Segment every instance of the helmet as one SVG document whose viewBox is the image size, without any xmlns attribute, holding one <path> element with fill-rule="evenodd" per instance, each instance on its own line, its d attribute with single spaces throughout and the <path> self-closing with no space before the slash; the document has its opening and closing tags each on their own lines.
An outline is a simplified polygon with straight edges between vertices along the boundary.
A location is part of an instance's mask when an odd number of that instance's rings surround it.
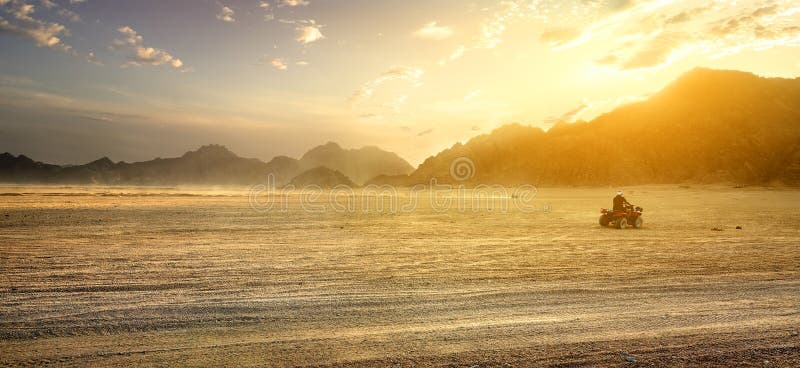
<svg viewBox="0 0 800 368">
<path fill-rule="evenodd" d="M 622 190 L 618 190 L 616 194 L 621 196 L 622 194 L 623 196 L 623 192 Z"/>
</svg>

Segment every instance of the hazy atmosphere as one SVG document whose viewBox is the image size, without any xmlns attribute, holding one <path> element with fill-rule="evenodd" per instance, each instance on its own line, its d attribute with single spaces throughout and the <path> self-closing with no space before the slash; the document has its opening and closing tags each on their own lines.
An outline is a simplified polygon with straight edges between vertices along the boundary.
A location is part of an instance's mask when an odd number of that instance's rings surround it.
<svg viewBox="0 0 800 368">
<path fill-rule="evenodd" d="M 334 141 L 349 149 L 371 144 L 395 152 L 415 166 L 446 147 L 511 122 L 548 128 L 557 121 L 589 120 L 622 104 L 643 99 L 695 66 L 742 70 L 769 77 L 791 77 L 800 74 L 800 5 L 795 1 L 637 1 L 633 0 L 519 1 L 365 1 L 297 0 L 243 1 L 1 0 L 0 15 L 0 146 L 5 151 L 56 164 L 82 164 L 106 155 L 113 160 L 135 161 L 174 156 L 208 143 L 224 144 L 239 155 L 267 160 L 279 154 L 297 157 L 316 145 Z"/>
<path fill-rule="evenodd" d="M 792 0 L 725 1 L 635 0 L 431 0 L 0 0 L 0 367 L 408 367 L 431 368 L 594 367 L 800 368 L 800 2 Z"/>
</svg>

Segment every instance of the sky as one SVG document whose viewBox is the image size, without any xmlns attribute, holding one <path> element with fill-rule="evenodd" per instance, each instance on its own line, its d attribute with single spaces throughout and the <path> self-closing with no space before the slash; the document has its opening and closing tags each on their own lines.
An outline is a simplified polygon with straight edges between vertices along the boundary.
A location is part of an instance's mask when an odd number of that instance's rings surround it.
<svg viewBox="0 0 800 368">
<path fill-rule="evenodd" d="M 642 100 L 694 67 L 743 70 L 767 77 L 800 77 L 800 2 L 793 0 L 742 1 L 620 0 L 516 0 L 494 1 L 444 0 L 411 1 L 385 0 L 0 0 L 0 152 L 23 154 L 40 161 L 63 164 L 85 163 L 103 156 L 127 162 L 177 156 L 208 143 L 223 144 L 241 156 L 268 160 L 277 155 L 299 156 L 312 147 L 332 140 L 349 149 L 371 144 L 397 153 L 415 166 L 445 148 L 512 122 L 548 128 L 558 121 L 589 120 L 620 105 Z"/>
</svg>

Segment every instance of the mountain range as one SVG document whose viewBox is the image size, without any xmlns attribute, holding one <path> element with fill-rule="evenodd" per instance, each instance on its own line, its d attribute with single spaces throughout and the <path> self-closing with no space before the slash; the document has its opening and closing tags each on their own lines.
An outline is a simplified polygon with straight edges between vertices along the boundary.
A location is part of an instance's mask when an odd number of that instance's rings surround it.
<svg viewBox="0 0 800 368">
<path fill-rule="evenodd" d="M 723 183 L 800 185 L 800 78 L 764 78 L 746 72 L 698 68 L 686 73 L 647 100 L 617 108 L 588 122 L 558 122 L 548 130 L 517 124 L 503 126 L 488 134 L 475 137 L 464 144 L 459 143 L 425 160 L 416 170 L 396 154 L 370 146 L 357 149 L 344 149 L 332 142 L 311 149 L 299 159 L 279 155 L 266 163 L 257 159 L 241 158 L 221 145 L 207 145 L 178 157 L 131 163 L 113 161 L 105 157 L 84 165 L 62 166 L 37 162 L 23 155 L 16 156 L 6 153 L 0 155 L 0 182 L 67 183 L 145 185 L 214 185 L 262 183 L 270 172 L 274 174 L 278 185 L 292 184 L 386 184 L 404 186 L 429 183 L 434 177 L 440 183 L 520 185 L 620 185 L 656 183 Z M 466 169 L 463 175 L 453 169 Z"/>
<path fill-rule="evenodd" d="M 351 180 L 362 183 L 368 179 L 382 174 L 401 175 L 410 173 L 414 168 L 397 155 L 374 147 L 365 147 L 358 149 L 343 149 L 337 144 L 331 142 L 308 151 L 300 160 L 280 155 L 267 162 L 252 158 L 242 158 L 221 145 L 206 145 L 175 158 L 157 158 L 153 160 L 133 163 L 115 162 L 106 157 L 82 165 L 62 166 L 37 162 L 23 155 L 15 156 L 7 152 L 0 155 L 0 182 L 33 183 L 58 183 L 128 185 L 245 185 L 265 182 L 268 174 L 274 174 L 277 185 L 284 185 L 301 175 L 300 180 L 308 181 L 321 174 L 320 167 L 329 169 L 346 184 L 352 184 Z"/>
<path fill-rule="evenodd" d="M 546 185 L 608 185 L 662 183 L 685 183 L 800 184 L 800 79 L 765 78 L 744 72 L 698 68 L 688 72 L 646 100 L 617 108 L 588 122 L 557 123 L 548 130 L 516 124 L 501 127 L 488 134 L 475 137 L 464 144 L 458 143 L 425 161 L 410 175 L 382 176 L 370 181 L 375 184 L 410 185 L 427 183 L 434 177 L 439 183 L 488 184 L 514 185 L 523 184 Z M 469 162 L 471 172 L 467 176 L 451 175 L 451 164 Z"/>
</svg>

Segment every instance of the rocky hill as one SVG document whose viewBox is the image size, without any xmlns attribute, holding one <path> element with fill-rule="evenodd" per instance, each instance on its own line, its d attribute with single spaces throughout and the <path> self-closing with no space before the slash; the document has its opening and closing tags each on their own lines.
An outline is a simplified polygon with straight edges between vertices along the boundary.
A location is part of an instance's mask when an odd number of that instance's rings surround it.
<svg viewBox="0 0 800 368">
<path fill-rule="evenodd" d="M 340 186 L 345 186 L 351 188 L 356 187 L 356 184 L 349 178 L 337 170 L 334 170 L 324 166 L 320 166 L 306 171 L 294 177 L 289 184 L 293 186 L 297 189 L 310 186 L 317 186 L 321 188 L 328 189 Z"/>
<path fill-rule="evenodd" d="M 394 153 L 385 151 L 373 146 L 366 146 L 359 149 L 343 149 L 336 143 L 330 142 L 307 151 L 300 160 L 300 165 L 305 168 L 310 168 L 321 166 L 340 171 L 349 177 L 355 182 L 361 184 L 379 175 L 403 175 L 411 173 L 414 169 L 409 163 Z"/>
<path fill-rule="evenodd" d="M 534 127 L 514 124 L 501 127 L 489 134 L 476 137 L 465 144 L 458 144 L 428 159 L 410 176 L 388 176 L 375 179 L 371 182 L 409 185 L 429 182 L 430 178 L 437 178 L 441 182 L 456 182 L 451 173 L 451 163 L 462 157 L 470 159 L 473 173 L 461 182 L 467 184 L 601 185 L 686 182 L 764 184 L 773 183 L 800 184 L 800 79 L 762 78 L 746 72 L 696 69 L 687 73 L 647 100 L 618 108 L 589 122 L 557 124 L 547 131 Z"/>
</svg>

